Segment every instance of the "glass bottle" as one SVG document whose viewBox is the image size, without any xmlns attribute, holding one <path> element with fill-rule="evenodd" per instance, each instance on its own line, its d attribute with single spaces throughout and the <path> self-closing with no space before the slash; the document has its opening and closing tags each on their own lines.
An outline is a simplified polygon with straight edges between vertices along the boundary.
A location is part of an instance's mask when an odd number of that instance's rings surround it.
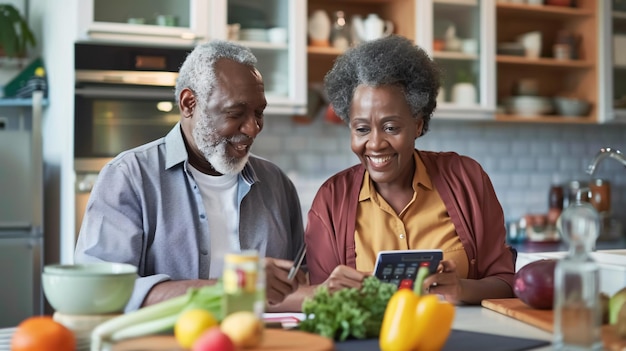
<svg viewBox="0 0 626 351">
<path fill-rule="evenodd" d="M 574 203 L 570 204 L 563 212 L 560 219 L 561 235 L 564 241 L 569 244 L 569 250 L 566 256 L 558 262 L 555 269 L 554 284 L 554 323 L 553 346 L 555 350 L 602 350 L 601 331 L 601 310 L 599 284 L 599 267 L 590 254 L 594 247 L 599 233 L 599 214 L 590 203 L 582 201 L 580 191 Z"/>
<path fill-rule="evenodd" d="M 264 311 L 265 303 L 265 271 L 263 266 L 263 262 L 256 250 L 247 250 L 240 253 L 230 253 L 225 256 L 224 261 L 224 272 L 223 276 L 224 294 L 222 301 L 222 313 L 224 317 L 234 312 L 241 311 L 251 311 L 261 318 Z"/>
<path fill-rule="evenodd" d="M 335 11 L 330 38 L 331 40 L 331 45 L 335 48 L 341 51 L 345 51 L 349 47 L 350 41 L 350 32 L 346 21 L 344 11 Z"/>
</svg>

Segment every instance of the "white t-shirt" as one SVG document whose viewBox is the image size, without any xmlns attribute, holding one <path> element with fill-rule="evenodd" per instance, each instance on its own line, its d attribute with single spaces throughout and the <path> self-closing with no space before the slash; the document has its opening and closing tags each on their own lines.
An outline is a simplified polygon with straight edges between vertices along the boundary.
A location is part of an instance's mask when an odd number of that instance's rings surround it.
<svg viewBox="0 0 626 351">
<path fill-rule="evenodd" d="M 237 175 L 232 175 L 212 176 L 203 173 L 189 165 L 190 170 L 199 187 L 205 208 L 209 225 L 210 259 L 211 257 L 210 266 L 209 279 L 221 277 L 223 273 L 223 264 L 225 254 L 231 252 L 240 252 L 241 250 L 239 239 L 239 215 L 237 201 L 237 192 L 238 186 Z"/>
</svg>

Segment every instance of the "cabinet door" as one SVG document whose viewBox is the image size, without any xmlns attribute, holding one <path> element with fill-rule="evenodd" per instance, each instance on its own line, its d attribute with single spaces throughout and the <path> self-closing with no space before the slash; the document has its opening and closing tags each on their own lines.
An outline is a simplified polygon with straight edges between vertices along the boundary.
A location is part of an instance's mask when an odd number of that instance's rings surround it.
<svg viewBox="0 0 626 351">
<path fill-rule="evenodd" d="M 600 92 L 600 96 L 603 97 L 603 112 L 599 117 L 601 122 L 622 121 L 626 121 L 626 1 L 622 0 L 611 0 L 609 1 L 603 1 L 601 5 L 601 37 L 605 39 L 600 42 L 601 47 L 600 52 L 600 59 L 602 63 L 601 78 L 604 83 L 599 84 Z"/>
<path fill-rule="evenodd" d="M 265 112 L 268 115 L 292 115 L 303 114 L 306 110 L 306 82 L 302 79 L 306 68 L 305 43 L 305 24 L 302 20 L 306 15 L 306 2 L 289 0 L 259 0 L 255 1 L 239 0 L 218 0 L 212 2 L 210 12 L 224 14 L 220 17 L 214 16 L 210 30 L 213 37 L 228 40 L 236 41 L 251 49 L 258 60 L 258 67 L 264 79 L 266 96 L 269 104 Z"/>
<path fill-rule="evenodd" d="M 442 75 L 442 86 L 438 98 L 437 117 L 480 119 L 491 119 L 495 108 L 493 56 L 494 30 L 494 6 L 492 0 L 433 0 L 433 1 L 417 1 L 417 23 L 422 23 L 417 28 L 416 42 L 430 53 L 441 69 Z"/>
<path fill-rule="evenodd" d="M 166 0 L 80 0 L 79 5 L 79 38 L 84 40 L 93 39 L 106 39 L 118 41 L 140 41 L 144 43 L 165 44 L 181 44 L 186 45 L 208 37 L 208 2 L 204 0 L 182 0 L 178 1 Z"/>
<path fill-rule="evenodd" d="M 500 121 L 566 123 L 596 123 L 598 119 L 599 88 L 598 83 L 598 4 L 603 2 L 591 0 L 572 1 L 570 6 L 559 6 L 547 4 L 536 4 L 504 2 L 498 1 L 496 5 L 497 63 L 497 100 L 504 108 L 495 118 Z M 589 102 L 590 108 L 580 115 L 559 108 L 558 101 L 565 98 Z M 574 102 L 565 107 L 573 107 Z M 537 50 L 531 50 L 535 45 Z"/>
</svg>

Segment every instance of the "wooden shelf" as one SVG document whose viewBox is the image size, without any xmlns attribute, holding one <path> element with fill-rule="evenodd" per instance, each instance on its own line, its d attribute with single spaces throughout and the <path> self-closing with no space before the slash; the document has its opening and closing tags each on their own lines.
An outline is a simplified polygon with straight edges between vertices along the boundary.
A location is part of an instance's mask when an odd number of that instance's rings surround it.
<svg viewBox="0 0 626 351">
<path fill-rule="evenodd" d="M 433 58 L 438 59 L 460 60 L 464 60 L 469 61 L 476 60 L 479 58 L 477 54 L 469 54 L 461 52 L 445 51 L 434 51 L 433 54 Z"/>
<path fill-rule="evenodd" d="M 547 19 L 559 19 L 581 17 L 581 18 L 594 16 L 593 11 L 587 9 L 555 6 L 543 5 L 534 5 L 510 3 L 497 3 L 497 12 L 498 16 L 506 16 L 511 15 L 518 16 L 525 15 L 532 16 L 532 19 L 536 19 L 540 18 Z"/>
<path fill-rule="evenodd" d="M 551 58 L 529 58 L 521 56 L 497 55 L 496 58 L 496 62 L 502 64 L 521 65 L 542 66 L 560 68 L 577 68 L 586 69 L 593 68 L 594 64 L 592 62 L 584 60 L 559 60 Z"/>
<path fill-rule="evenodd" d="M 344 52 L 333 47 L 308 46 L 307 49 L 307 54 L 322 55 L 337 56 L 342 54 Z"/>
<path fill-rule="evenodd" d="M 530 116 L 521 116 L 509 114 L 496 114 L 495 121 L 506 122 L 533 123 L 557 123 L 580 124 L 594 124 L 597 122 L 588 116 L 582 116 L 578 117 L 570 116 L 546 115 Z"/>
<path fill-rule="evenodd" d="M 251 41 L 239 40 L 241 41 L 236 41 L 240 44 L 248 47 L 252 49 L 273 50 L 287 50 L 288 48 L 288 44 L 286 43 L 273 43 L 261 41 Z"/>
<path fill-rule="evenodd" d="M 398 0 L 316 0 L 315 3 L 321 3 L 326 2 L 339 4 L 344 3 L 365 3 L 380 4 L 384 4 L 393 2 Z"/>
<path fill-rule="evenodd" d="M 434 0 L 434 3 L 439 5 L 440 4 L 460 6 L 478 6 L 478 0 Z"/>
</svg>

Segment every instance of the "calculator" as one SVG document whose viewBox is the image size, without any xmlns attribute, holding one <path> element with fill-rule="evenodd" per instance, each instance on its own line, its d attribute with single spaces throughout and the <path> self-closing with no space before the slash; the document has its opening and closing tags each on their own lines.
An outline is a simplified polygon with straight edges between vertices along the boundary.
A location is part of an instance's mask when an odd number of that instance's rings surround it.
<svg viewBox="0 0 626 351">
<path fill-rule="evenodd" d="M 374 271 L 374 275 L 382 281 L 394 284 L 398 287 L 403 279 L 409 279 L 414 282 L 419 267 L 424 266 L 429 267 L 430 273 L 435 273 L 439 263 L 443 258 L 443 254 L 442 250 L 435 249 L 431 250 L 404 250 L 382 251 L 378 252 L 376 265 Z"/>
</svg>

